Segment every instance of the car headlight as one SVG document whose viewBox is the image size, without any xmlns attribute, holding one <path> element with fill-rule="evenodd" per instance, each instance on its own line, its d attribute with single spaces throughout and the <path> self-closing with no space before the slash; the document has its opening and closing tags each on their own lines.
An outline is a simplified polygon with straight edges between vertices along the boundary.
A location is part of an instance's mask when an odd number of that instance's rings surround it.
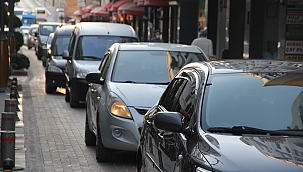
<svg viewBox="0 0 303 172">
<path fill-rule="evenodd" d="M 199 168 L 199 165 L 196 169 L 196 172 L 211 172 L 211 167 L 207 160 L 206 159 L 201 152 L 198 146 L 199 145 L 196 145 L 193 150 L 192 153 L 191 158 L 196 162 L 201 165 L 200 166 Z M 204 167 L 206 168 L 201 168 Z"/>
<path fill-rule="evenodd" d="M 48 54 L 51 54 L 51 49 L 48 49 Z"/>
<path fill-rule="evenodd" d="M 58 67 L 56 66 L 48 66 L 47 71 L 51 72 L 62 73 L 64 72 Z"/>
<path fill-rule="evenodd" d="M 85 79 L 86 75 L 90 72 L 89 71 L 81 69 L 78 68 L 76 71 L 76 78 L 78 78 Z"/>
<path fill-rule="evenodd" d="M 108 108 L 111 114 L 120 117 L 130 119 L 132 119 L 132 116 L 128 108 L 122 100 L 115 94 L 111 92 L 108 97 L 107 102 Z"/>
</svg>

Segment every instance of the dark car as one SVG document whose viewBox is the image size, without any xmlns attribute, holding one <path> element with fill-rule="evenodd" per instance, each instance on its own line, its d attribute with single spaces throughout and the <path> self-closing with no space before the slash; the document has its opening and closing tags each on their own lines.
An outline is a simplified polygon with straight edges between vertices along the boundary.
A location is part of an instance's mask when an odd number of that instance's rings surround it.
<svg viewBox="0 0 303 172">
<path fill-rule="evenodd" d="M 69 43 L 72 31 L 73 31 L 74 27 L 74 25 L 65 25 L 57 27 L 57 28 L 54 33 L 53 41 L 52 41 L 47 58 L 45 70 L 45 80 L 46 78 L 45 86 L 45 90 L 47 94 L 50 94 L 56 91 L 57 87 L 65 87 L 65 81 L 66 83 L 64 72 L 66 64 L 66 60 L 62 58 L 62 54 L 64 50 L 68 48 Z"/>
<path fill-rule="evenodd" d="M 35 33 L 38 27 L 38 24 L 32 24 L 29 28 L 29 32 L 27 41 L 27 45 L 28 49 L 32 49 L 30 48 L 34 47 L 36 48 L 36 40 Z"/>
<path fill-rule="evenodd" d="M 302 157 L 303 151 L 303 62 L 297 62 L 278 60 L 229 60 L 227 61 L 215 61 L 191 63 L 182 68 L 168 86 L 157 104 L 146 113 L 143 120 L 143 124 L 137 156 L 137 165 L 138 171 L 167 171 L 198 172 L 221 171 L 244 171 L 248 172 L 267 171 L 303 171 L 303 161 Z"/>
<path fill-rule="evenodd" d="M 46 41 L 47 42 L 43 44 L 42 47 L 42 64 L 45 68 L 48 59 L 50 55 L 51 51 L 50 50 L 51 45 L 54 35 L 54 33 L 50 33 Z"/>
</svg>

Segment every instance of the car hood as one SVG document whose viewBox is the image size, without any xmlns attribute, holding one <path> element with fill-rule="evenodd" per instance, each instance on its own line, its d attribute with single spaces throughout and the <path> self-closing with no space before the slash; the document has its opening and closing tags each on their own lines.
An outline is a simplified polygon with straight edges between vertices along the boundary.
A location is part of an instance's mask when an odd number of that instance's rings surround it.
<svg viewBox="0 0 303 172">
<path fill-rule="evenodd" d="M 253 172 L 262 171 L 303 171 L 303 163 L 302 159 L 303 149 L 303 137 L 257 137 L 235 136 L 228 135 L 208 134 L 204 134 L 199 142 L 199 148 L 203 153 L 213 168 L 224 171 L 241 171 L 249 171 Z"/>
<path fill-rule="evenodd" d="M 63 70 L 64 70 L 66 66 L 66 62 L 68 62 L 66 60 L 61 57 L 63 56 L 52 56 L 52 58 L 50 62 L 52 66 L 56 66 Z"/>
<path fill-rule="evenodd" d="M 75 60 L 75 63 L 78 68 L 87 70 L 87 72 L 93 72 L 97 71 L 98 68 L 101 62 L 101 58 L 100 61 L 92 60 L 93 61 L 89 60 Z"/>
<path fill-rule="evenodd" d="M 145 108 L 149 108 L 155 105 L 164 91 L 167 86 L 167 85 L 144 84 L 123 83 L 116 83 L 112 82 L 111 81 L 110 86 L 111 91 L 118 95 L 124 102 L 127 106 L 140 107 Z"/>
</svg>

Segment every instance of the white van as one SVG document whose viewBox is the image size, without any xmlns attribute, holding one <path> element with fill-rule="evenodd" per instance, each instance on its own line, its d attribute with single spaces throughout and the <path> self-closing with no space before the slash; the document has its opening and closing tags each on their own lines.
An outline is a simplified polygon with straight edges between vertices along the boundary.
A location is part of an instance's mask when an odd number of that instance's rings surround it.
<svg viewBox="0 0 303 172">
<path fill-rule="evenodd" d="M 66 81 L 66 89 L 65 100 L 70 103 L 70 108 L 79 107 L 79 102 L 85 102 L 86 98 L 86 94 L 88 89 L 88 83 L 85 79 L 86 75 L 90 72 L 97 71 L 103 57 L 107 50 L 113 43 L 120 42 L 138 42 L 139 40 L 134 30 L 130 25 L 114 23 L 98 22 L 81 22 L 76 25 L 72 34 L 69 45 L 68 50 L 63 51 L 63 58 L 67 60 L 65 71 Z"/>
<path fill-rule="evenodd" d="M 43 7 L 36 7 L 35 10 L 36 17 L 37 21 L 47 21 L 47 13 L 45 8 Z"/>
</svg>

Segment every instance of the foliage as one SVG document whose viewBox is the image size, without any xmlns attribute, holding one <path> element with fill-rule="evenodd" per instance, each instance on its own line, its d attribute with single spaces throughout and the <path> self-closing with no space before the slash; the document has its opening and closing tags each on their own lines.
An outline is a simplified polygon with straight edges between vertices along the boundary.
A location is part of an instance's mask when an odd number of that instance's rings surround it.
<svg viewBox="0 0 303 172">
<path fill-rule="evenodd" d="M 18 32 L 14 32 L 15 44 L 15 50 L 17 53 L 20 49 L 21 46 L 22 48 L 24 41 L 24 39 L 22 33 Z"/>
<path fill-rule="evenodd" d="M 30 65 L 30 62 L 27 56 L 24 55 L 19 53 L 14 53 L 10 55 L 10 66 L 15 70 L 21 69 L 24 68 L 28 69 Z"/>
<path fill-rule="evenodd" d="M 22 26 L 22 21 L 15 15 L 14 14 L 13 23 L 14 21 L 13 26 L 14 28 L 18 28 Z M 5 13 L 4 11 L 5 19 L 5 23 L 4 23 L 8 28 L 9 26 L 10 18 L 7 14 L 7 8 L 5 8 Z"/>
</svg>

